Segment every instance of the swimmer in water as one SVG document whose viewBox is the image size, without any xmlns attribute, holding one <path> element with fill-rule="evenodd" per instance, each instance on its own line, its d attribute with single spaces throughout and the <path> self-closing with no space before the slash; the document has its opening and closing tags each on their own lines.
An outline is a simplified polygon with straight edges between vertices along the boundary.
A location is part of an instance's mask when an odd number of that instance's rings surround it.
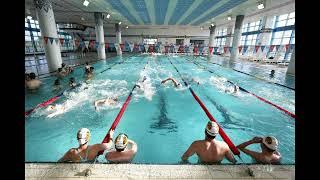
<svg viewBox="0 0 320 180">
<path fill-rule="evenodd" d="M 26 83 L 26 87 L 30 90 L 35 90 L 39 88 L 42 83 L 40 80 L 36 79 L 36 77 L 35 72 L 34 74 L 33 72 L 29 74 L 29 80 L 24 83 Z"/>
<path fill-rule="evenodd" d="M 73 88 L 76 87 L 77 84 L 76 83 L 74 77 L 71 77 L 69 80 L 69 86 Z"/>
<path fill-rule="evenodd" d="M 65 107 L 61 105 L 57 104 L 58 105 L 49 105 L 46 110 L 46 111 L 50 113 L 47 117 L 51 118 L 59 114 L 61 114 L 65 111 Z"/>
<path fill-rule="evenodd" d="M 176 88 L 179 88 L 183 86 L 173 78 L 169 77 L 171 78 L 164 79 L 166 80 L 161 81 L 161 84 L 163 84 L 168 81 L 171 80 Z"/>
<path fill-rule="evenodd" d="M 56 91 L 62 89 L 62 87 L 60 83 L 59 79 L 56 79 L 54 82 L 53 91 Z"/>
<path fill-rule="evenodd" d="M 239 87 L 238 86 L 234 84 L 232 91 L 230 88 L 226 88 L 225 91 L 225 93 L 230 93 L 235 94 L 239 92 Z"/>
<path fill-rule="evenodd" d="M 108 98 L 97 100 L 94 102 L 95 109 L 96 111 L 98 110 L 98 106 L 104 106 L 102 105 L 107 106 L 114 106 L 118 104 L 118 98 L 112 98 L 108 97 Z"/>
</svg>

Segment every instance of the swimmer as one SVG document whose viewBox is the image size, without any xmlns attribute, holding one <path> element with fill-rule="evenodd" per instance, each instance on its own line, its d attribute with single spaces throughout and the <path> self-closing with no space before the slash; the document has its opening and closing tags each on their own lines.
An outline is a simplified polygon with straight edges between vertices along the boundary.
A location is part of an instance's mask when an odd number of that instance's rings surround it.
<svg viewBox="0 0 320 180">
<path fill-rule="evenodd" d="M 216 137 L 219 133 L 219 127 L 217 123 L 215 122 L 209 121 L 206 126 L 205 131 L 205 138 L 204 140 L 200 140 L 194 141 L 183 155 L 181 158 L 183 161 L 187 161 L 189 157 L 193 155 L 193 154 L 197 154 L 198 158 L 201 163 L 212 164 L 219 163 L 225 158 L 229 161 L 236 164 L 236 160 L 233 155 L 229 147 L 224 141 L 220 141 L 215 139 Z"/>
<path fill-rule="evenodd" d="M 66 76 L 67 76 L 67 72 L 63 71 L 63 69 L 62 68 L 58 68 L 57 76 L 60 78 L 62 78 Z"/>
<path fill-rule="evenodd" d="M 24 82 L 26 83 L 26 87 L 31 90 L 35 90 L 39 88 L 42 83 L 40 80 L 34 78 L 36 78 L 35 72 L 34 74 L 33 72 L 29 74 L 29 78 L 30 80 Z"/>
<path fill-rule="evenodd" d="M 108 98 L 97 100 L 94 102 L 95 109 L 96 111 L 98 110 L 98 106 L 103 106 L 101 105 L 108 106 L 113 106 L 117 105 L 118 101 L 118 98 L 112 98 L 108 97 Z"/>
<path fill-rule="evenodd" d="M 273 78 L 275 73 L 275 70 L 271 70 L 270 74 L 270 78 Z"/>
<path fill-rule="evenodd" d="M 77 85 L 75 81 L 74 77 L 71 77 L 69 80 L 69 86 L 73 88 Z"/>
<path fill-rule="evenodd" d="M 85 67 L 85 72 L 88 70 L 90 70 L 90 66 L 91 67 L 88 62 L 84 63 L 86 64 Z"/>
<path fill-rule="evenodd" d="M 123 133 L 121 133 L 116 137 L 115 142 L 115 150 L 112 150 L 108 152 L 105 156 L 106 160 L 107 160 L 114 163 L 126 163 L 131 162 L 137 152 L 137 144 L 133 141 L 130 139 L 129 139 L 127 135 Z"/>
<path fill-rule="evenodd" d="M 65 112 L 65 107 L 61 105 L 57 104 L 58 105 L 49 105 L 46 110 L 50 113 L 50 114 L 46 117 L 51 118 L 59 114 L 61 114 Z"/>
<path fill-rule="evenodd" d="M 112 146 L 114 130 L 111 130 L 109 134 L 111 136 L 110 137 L 109 141 L 105 143 L 89 145 L 90 135 L 91 137 L 90 130 L 86 128 L 82 128 L 78 131 L 77 135 L 77 139 L 79 144 L 79 148 L 72 148 L 65 153 L 63 157 L 58 160 L 58 162 L 94 162 L 97 156 L 99 151 L 104 151 L 111 148 Z"/>
<path fill-rule="evenodd" d="M 54 82 L 53 90 L 56 91 L 62 89 L 62 87 L 60 83 L 59 79 L 56 79 Z"/>
<path fill-rule="evenodd" d="M 256 161 L 259 163 L 266 164 L 280 164 L 281 156 L 281 154 L 277 151 L 278 147 L 278 141 L 275 137 L 271 136 L 268 136 L 264 137 L 254 137 L 254 138 L 239 145 L 236 147 L 245 153 L 250 156 Z M 253 144 L 260 144 L 260 145 L 262 152 L 257 152 L 246 149 L 247 146 Z"/>
<path fill-rule="evenodd" d="M 163 84 L 168 81 L 170 80 L 175 84 L 173 85 L 177 88 L 179 88 L 183 86 L 175 80 L 176 79 L 169 77 L 171 78 L 164 79 L 166 80 L 161 81 L 161 84 Z"/>
<path fill-rule="evenodd" d="M 239 92 L 239 87 L 236 85 L 234 85 L 232 91 L 230 88 L 226 88 L 225 91 L 225 93 L 230 93 L 235 94 Z"/>
</svg>

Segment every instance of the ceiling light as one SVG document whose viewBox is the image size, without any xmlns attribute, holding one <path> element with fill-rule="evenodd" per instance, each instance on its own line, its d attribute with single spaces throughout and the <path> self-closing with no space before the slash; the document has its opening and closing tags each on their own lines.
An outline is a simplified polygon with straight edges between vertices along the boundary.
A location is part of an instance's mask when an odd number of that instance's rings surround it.
<svg viewBox="0 0 320 180">
<path fill-rule="evenodd" d="M 121 20 L 118 24 L 120 25 L 121 24 Z"/>
<path fill-rule="evenodd" d="M 27 16 L 27 20 L 28 18 L 29 20 L 33 18 L 31 16 Z"/>
<path fill-rule="evenodd" d="M 128 29 L 128 26 L 125 27 Z"/>
<path fill-rule="evenodd" d="M 264 4 L 262 3 L 261 3 L 256 7 L 260 10 L 261 9 L 264 9 Z"/>
<path fill-rule="evenodd" d="M 212 22 L 211 26 L 213 27 L 214 25 Z"/>
<path fill-rule="evenodd" d="M 110 18 L 110 14 L 107 14 L 106 18 L 107 17 L 108 20 Z"/>
<path fill-rule="evenodd" d="M 228 15 L 227 20 L 231 20 L 231 16 L 229 16 Z"/>
<path fill-rule="evenodd" d="M 84 6 L 88 6 L 89 5 L 89 1 L 85 0 L 83 3 Z"/>
</svg>

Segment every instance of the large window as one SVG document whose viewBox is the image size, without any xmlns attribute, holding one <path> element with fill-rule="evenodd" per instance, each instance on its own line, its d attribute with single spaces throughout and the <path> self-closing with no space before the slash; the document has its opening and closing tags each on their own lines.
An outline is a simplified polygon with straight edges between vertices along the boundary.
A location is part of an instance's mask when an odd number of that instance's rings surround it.
<svg viewBox="0 0 320 180">
<path fill-rule="evenodd" d="M 240 42 L 240 45 L 245 46 L 254 46 L 257 44 L 258 36 L 260 32 L 259 31 L 261 28 L 261 20 L 260 20 L 252 22 L 246 23 L 245 23 L 242 28 L 242 34 Z M 252 51 L 246 51 L 245 55 L 250 55 L 254 52 Z"/>
<path fill-rule="evenodd" d="M 143 42 L 144 44 L 148 44 L 148 45 L 152 44 L 156 44 L 157 43 L 157 39 L 144 39 Z"/>
<path fill-rule="evenodd" d="M 216 37 L 214 41 L 214 46 L 218 47 L 225 46 L 226 42 L 226 37 L 225 37 L 227 34 L 227 28 L 220 28 L 222 29 L 218 29 L 216 32 L 216 36 L 215 34 Z"/>
<path fill-rule="evenodd" d="M 275 16 L 275 21 L 271 40 L 270 44 L 273 45 L 284 45 L 291 44 L 295 44 L 295 31 L 293 26 L 295 23 L 295 12 L 291 12 L 293 13 L 283 14 L 279 16 Z M 283 48 L 277 51 L 275 47 L 271 53 L 270 51 L 268 55 L 269 57 L 273 56 L 272 57 L 278 56 L 277 59 L 282 59 L 289 60 L 291 57 L 291 52 L 287 51 Z"/>
<path fill-rule="evenodd" d="M 37 20 L 29 19 L 25 18 L 25 52 L 27 53 L 40 52 L 44 52 L 43 41 L 39 26 L 39 22 Z M 59 30 L 58 25 L 57 28 L 58 38 L 61 38 L 71 40 L 72 38 L 70 35 L 62 30 Z M 74 45 L 71 43 L 64 43 L 62 46 L 60 43 L 60 45 L 62 51 L 73 50 L 75 49 Z"/>
</svg>

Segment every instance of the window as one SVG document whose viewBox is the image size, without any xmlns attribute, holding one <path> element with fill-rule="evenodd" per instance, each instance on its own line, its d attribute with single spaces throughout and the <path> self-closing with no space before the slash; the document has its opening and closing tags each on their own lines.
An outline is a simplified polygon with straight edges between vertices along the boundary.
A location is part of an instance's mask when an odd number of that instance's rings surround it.
<svg viewBox="0 0 320 180">
<path fill-rule="evenodd" d="M 244 46 L 245 45 L 256 45 L 259 32 L 257 31 L 261 29 L 261 24 L 262 20 L 260 18 L 260 20 L 252 22 L 247 23 L 243 25 L 242 31 L 241 42 L 240 40 L 240 45 Z M 254 34 L 250 33 L 250 34 L 247 32 L 253 32 L 256 31 Z"/>
<path fill-rule="evenodd" d="M 144 39 L 143 42 L 145 44 L 156 44 L 157 43 L 157 39 Z"/>
<path fill-rule="evenodd" d="M 279 27 L 290 26 L 295 24 L 295 12 L 291 12 L 293 13 L 285 14 L 281 15 L 276 17 L 276 19 L 275 28 Z"/>
</svg>

